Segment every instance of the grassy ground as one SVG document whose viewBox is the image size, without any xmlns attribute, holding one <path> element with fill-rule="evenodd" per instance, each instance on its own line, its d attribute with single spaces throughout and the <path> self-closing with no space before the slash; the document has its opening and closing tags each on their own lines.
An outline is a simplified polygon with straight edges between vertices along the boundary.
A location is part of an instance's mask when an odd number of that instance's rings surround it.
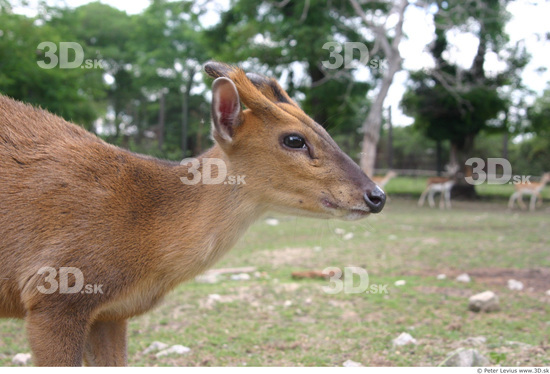
<svg viewBox="0 0 550 374">
<path fill-rule="evenodd" d="M 419 196 L 426 187 L 426 178 L 422 177 L 396 177 L 389 182 L 384 190 L 390 194 L 394 194 L 414 196 Z M 512 184 L 501 185 L 484 183 L 480 185 L 476 186 L 476 191 L 481 198 L 486 199 L 509 199 L 515 190 Z M 550 188 L 548 187 L 541 192 L 541 194 L 544 200 L 550 200 Z M 524 197 L 524 201 L 528 204 L 529 197 Z"/>
<path fill-rule="evenodd" d="M 191 282 L 181 285 L 154 311 L 131 321 L 129 329 L 129 363 L 138 366 L 229 366 L 340 366 L 349 359 L 369 365 L 437 366 L 451 350 L 461 347 L 471 347 L 473 343 L 463 341 L 469 337 L 484 336 L 487 341 L 475 347 L 492 360 L 492 364 L 537 366 L 550 365 L 550 297 L 544 294 L 550 287 L 550 235 L 547 203 L 535 213 L 519 212 L 507 213 L 505 200 L 478 203 L 455 201 L 452 212 L 417 207 L 415 200 L 394 196 L 383 213 L 359 222 L 324 221 L 281 217 L 279 226 L 269 226 L 263 220 L 256 223 L 234 249 L 216 267 L 256 266 L 263 276 L 243 281 L 223 280 L 215 284 Z M 328 283 L 323 280 L 292 280 L 291 271 L 350 266 L 360 266 L 368 270 L 371 284 L 387 285 L 388 294 L 327 294 L 321 288 Z M 21 320 L 0 320 L 0 365 L 9 366 L 14 354 L 29 351 Z M 502 308 L 501 312 L 476 314 L 467 310 L 468 296 L 489 289 L 499 294 Z M 156 358 L 154 354 L 140 354 L 153 341 L 184 345 L 193 349 L 189 355 Z M 394 349 L 391 341 L 402 332 L 407 332 L 417 339 L 417 344 Z M 526 287 L 523 291 L 509 291 L 505 283 L 511 278 L 523 281 Z M 470 284 L 459 283 L 453 279 L 464 271 L 473 276 Z M 345 240 L 334 232 L 337 227 L 354 234 L 353 238 Z M 447 280 L 436 280 L 438 273 L 447 273 Z M 395 287 L 396 280 L 406 280 L 406 286 Z M 212 294 L 221 295 L 217 302 L 208 297 Z"/>
</svg>

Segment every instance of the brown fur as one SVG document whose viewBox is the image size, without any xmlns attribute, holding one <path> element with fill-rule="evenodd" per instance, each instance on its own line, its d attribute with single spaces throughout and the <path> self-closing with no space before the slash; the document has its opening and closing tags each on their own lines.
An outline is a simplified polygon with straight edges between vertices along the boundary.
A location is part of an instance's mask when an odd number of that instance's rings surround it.
<svg viewBox="0 0 550 374">
<path fill-rule="evenodd" d="M 302 279 L 324 279 L 328 280 L 329 279 L 335 275 L 334 272 L 326 272 L 319 270 L 315 270 L 311 271 L 292 272 L 292 278 L 297 280 Z"/>
<path fill-rule="evenodd" d="M 267 83 L 255 85 L 240 69 L 218 63 L 208 63 L 205 70 L 213 77 L 225 76 L 235 84 L 241 100 L 248 109 L 240 112 L 236 120 L 231 141 L 224 139 L 214 127 L 213 136 L 217 144 L 198 158 L 221 158 L 227 165 L 229 175 L 246 175 L 246 185 L 185 185 L 179 179 L 189 174 L 186 166 L 134 154 L 106 143 L 81 128 L 51 114 L 0 95 L 0 317 L 24 318 L 35 363 L 48 366 L 81 365 L 83 359 L 90 365 L 126 365 L 126 319 L 149 311 L 176 285 L 197 275 L 216 262 L 260 215 L 269 210 L 326 218 L 335 217 L 355 219 L 369 215 L 363 195 L 376 187 L 338 147 L 322 127 L 305 115 L 276 82 L 265 77 Z M 38 269 L 45 267 L 75 267 L 81 270 L 86 284 L 102 284 L 103 294 L 42 294 L 36 287 L 44 284 L 44 275 L 38 275 Z M 311 156 L 286 149 L 280 144 L 281 134 L 302 133 L 310 145 Z"/>
<path fill-rule="evenodd" d="M 454 178 L 442 177 L 429 177 L 426 182 L 427 186 L 429 186 L 433 184 L 441 184 L 449 181 L 453 179 Z"/>
</svg>

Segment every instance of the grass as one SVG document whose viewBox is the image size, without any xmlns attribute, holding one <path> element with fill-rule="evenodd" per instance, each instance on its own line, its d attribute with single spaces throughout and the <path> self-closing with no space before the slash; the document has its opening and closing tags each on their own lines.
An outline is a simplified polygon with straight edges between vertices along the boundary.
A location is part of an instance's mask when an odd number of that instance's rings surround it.
<svg viewBox="0 0 550 374">
<path fill-rule="evenodd" d="M 385 190 L 389 195 L 401 195 L 414 196 L 418 197 L 426 187 L 426 177 L 396 177 L 387 184 Z M 483 184 L 476 186 L 476 191 L 481 198 L 488 199 L 509 199 L 512 194 L 515 190 L 513 184 L 507 184 L 503 185 L 483 183 Z M 544 200 L 550 200 L 550 188 L 546 187 L 541 194 Z M 525 197 L 524 201 L 528 204 L 529 197 Z"/>
<path fill-rule="evenodd" d="M 416 207 L 416 200 L 394 196 L 383 213 L 358 222 L 326 221 L 279 217 L 279 226 L 269 226 L 263 220 L 256 223 L 217 267 L 255 266 L 262 275 L 246 281 L 223 280 L 215 284 L 191 282 L 182 284 L 154 311 L 131 320 L 129 328 L 129 364 L 139 366 L 340 366 L 349 359 L 368 365 L 437 366 L 453 349 L 472 346 L 463 341 L 469 337 L 484 336 L 488 341 L 476 347 L 494 363 L 506 366 L 550 366 L 550 297 L 544 294 L 550 287 L 550 279 L 536 275 L 543 271 L 550 275 L 548 203 L 536 212 L 506 212 L 506 201 L 455 202 L 451 212 Z M 291 272 L 297 270 L 323 269 L 329 266 L 343 267 L 352 265 L 368 269 L 370 284 L 387 285 L 388 294 L 326 294 L 322 288 L 328 282 L 317 280 L 292 280 Z M 22 321 L 0 320 L 0 365 L 9 366 L 14 354 L 29 351 Z M 468 296 L 489 289 L 499 294 L 502 308 L 500 312 L 476 314 L 467 310 Z M 154 354 L 140 354 L 153 341 L 184 345 L 193 349 L 189 355 L 156 358 Z M 394 348 L 391 341 L 402 332 L 408 332 L 419 341 L 417 345 Z M 526 283 L 525 291 L 507 290 L 506 280 L 513 277 Z M 473 281 L 466 284 L 457 282 L 453 279 L 462 272 L 471 273 Z M 352 240 L 345 240 L 334 232 L 337 227 L 354 234 Z M 416 182 L 405 178 L 399 178 L 410 190 L 418 192 Z M 211 294 L 220 294 L 220 302 L 208 301 Z M 438 273 L 448 274 L 447 280 L 436 280 Z M 395 287 L 396 280 L 406 280 L 406 286 Z"/>
</svg>

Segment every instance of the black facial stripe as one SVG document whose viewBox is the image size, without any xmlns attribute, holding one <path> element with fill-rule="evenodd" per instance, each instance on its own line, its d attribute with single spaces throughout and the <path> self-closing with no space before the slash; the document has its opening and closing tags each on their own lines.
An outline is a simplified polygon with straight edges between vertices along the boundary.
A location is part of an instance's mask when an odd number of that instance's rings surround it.
<svg viewBox="0 0 550 374">
<path fill-rule="evenodd" d="M 283 94 L 279 89 L 279 88 L 272 80 L 269 85 L 271 88 L 278 102 L 280 102 L 290 104 L 289 102 Z"/>
<path fill-rule="evenodd" d="M 266 77 L 253 73 L 246 73 L 247 76 L 254 85 L 257 88 L 261 91 L 263 89 L 267 86 L 272 92 L 276 100 L 281 103 L 291 104 L 279 88 L 276 82 Z"/>
</svg>

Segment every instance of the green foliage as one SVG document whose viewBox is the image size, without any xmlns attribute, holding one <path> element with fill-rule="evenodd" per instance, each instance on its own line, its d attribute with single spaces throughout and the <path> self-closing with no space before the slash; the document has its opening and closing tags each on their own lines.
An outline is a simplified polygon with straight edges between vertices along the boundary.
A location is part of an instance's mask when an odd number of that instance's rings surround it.
<svg viewBox="0 0 550 374">
<path fill-rule="evenodd" d="M 241 63 L 248 69 L 286 79 L 282 83 L 308 113 L 326 128 L 345 151 L 356 157 L 359 153 L 362 135 L 358 130 L 369 109 L 367 94 L 380 77 L 375 70 L 369 82 L 357 82 L 354 69 L 325 70 L 320 62 L 329 59 L 329 51 L 322 48 L 327 41 L 362 41 L 372 50 L 374 39 L 361 25 L 348 0 L 320 2 L 306 0 L 273 2 L 269 1 L 235 0 L 216 25 L 206 30 L 200 21 L 208 4 L 185 0 L 174 1 L 154 0 L 141 14 L 131 15 L 97 1 L 75 8 L 41 5 L 36 18 L 13 14 L 11 1 L 0 0 L 0 92 L 20 100 L 38 105 L 92 130 L 97 119 L 101 120 L 96 131 L 110 142 L 137 151 L 172 159 L 193 154 L 200 152 L 210 145 L 207 90 L 200 80 L 200 65 L 210 58 Z M 406 112 L 416 118 L 414 127 L 394 130 L 394 163 L 405 167 L 434 168 L 435 140 L 447 140 L 458 146 L 469 146 L 468 141 L 477 135 L 508 128 L 515 133 L 526 132 L 530 134 L 519 144 L 510 146 L 510 159 L 536 174 L 548 164 L 547 143 L 550 114 L 550 92 L 546 92 L 529 111 L 529 127 L 523 118 L 501 118 L 509 105 L 525 105 L 514 101 L 500 88 L 521 88 L 521 83 L 516 72 L 528 62 L 528 55 L 518 46 L 509 49 L 503 28 L 508 19 L 503 2 L 495 1 L 438 1 L 435 17 L 437 28 L 432 51 L 439 73 L 445 76 L 456 76 L 458 69 L 443 58 L 447 45 L 446 32 L 453 27 L 468 28 L 472 23 L 484 26 L 475 31 L 487 50 L 497 51 L 508 48 L 509 69 L 491 78 L 479 71 L 479 62 L 463 75 L 463 80 L 451 91 L 430 72 L 412 73 L 412 83 L 403 103 Z M 37 46 L 43 41 L 80 43 L 86 59 L 101 60 L 100 69 L 40 69 L 36 61 L 48 60 Z M 390 3 L 370 2 L 362 6 L 383 14 L 389 11 Z M 386 139 L 383 133 L 378 156 L 384 161 L 388 152 Z M 449 148 L 448 143 L 442 142 L 444 159 Z M 490 154 L 488 146 L 475 152 Z M 160 101 L 162 95 L 165 103 L 162 117 Z M 499 140 L 493 153 L 500 152 Z"/>
<path fill-rule="evenodd" d="M 489 355 L 491 361 L 498 365 L 499 364 L 502 362 L 505 362 L 507 357 L 507 354 L 502 352 L 490 352 Z"/>
<path fill-rule="evenodd" d="M 539 175 L 550 170 L 550 138 L 547 136 L 538 136 L 534 137 L 530 137 L 520 143 L 513 146 L 510 152 L 510 159 L 514 171 L 526 175 Z"/>
<path fill-rule="evenodd" d="M 412 79 L 417 79 L 417 85 L 415 89 L 406 93 L 402 102 L 405 112 L 414 115 L 416 128 L 423 132 L 430 138 L 436 140 L 448 140 L 460 148 L 464 147 L 466 140 L 469 136 L 474 136 L 487 127 L 488 121 L 494 118 L 505 109 L 504 100 L 500 98 L 496 89 L 480 85 L 472 86 L 469 90 L 459 93 L 449 92 L 446 88 L 434 81 L 432 77 L 426 75 L 422 76 L 417 75 Z"/>
<path fill-rule="evenodd" d="M 415 72 L 411 74 L 411 84 L 402 101 L 404 111 L 415 118 L 415 127 L 431 139 L 450 142 L 455 150 L 460 151 L 466 159 L 471 153 L 475 137 L 484 130 L 505 131 L 515 127 L 521 119 L 508 117 L 508 106 L 512 105 L 512 96 L 510 92 L 523 92 L 520 75 L 521 68 L 527 64 L 529 57 L 524 50 L 518 47 L 506 48 L 508 37 L 503 29 L 509 17 L 505 7 L 507 1 L 492 0 L 488 1 L 436 1 L 437 11 L 434 17 L 436 25 L 436 39 L 430 48 L 437 66 L 430 71 Z M 464 71 L 449 61 L 445 53 L 448 47 L 447 32 L 457 28 L 468 30 L 476 35 L 479 41 L 477 53 L 470 68 Z M 510 56 L 507 60 L 507 69 L 493 76 L 487 73 L 484 65 L 486 54 L 490 51 L 497 53 L 507 48 Z M 472 30 L 471 25 L 477 25 Z"/>
<path fill-rule="evenodd" d="M 527 130 L 539 136 L 544 137 L 547 139 L 550 137 L 550 85 L 543 93 L 535 102 L 533 106 L 529 108 L 528 113 L 528 117 L 530 121 L 530 126 Z"/>
<path fill-rule="evenodd" d="M 302 103 L 303 107 L 316 121 L 330 129 L 332 133 L 347 136 L 346 142 L 358 143 L 360 138 L 355 130 L 360 127 L 361 122 L 366 114 L 366 94 L 371 87 L 370 83 L 355 82 L 351 71 L 342 71 L 336 77 L 331 75 L 321 67 L 321 61 L 329 59 L 329 52 L 322 47 L 326 42 L 333 41 L 343 42 L 363 40 L 363 36 L 358 32 L 356 25 L 350 22 L 351 13 L 349 2 L 342 0 L 328 2 L 304 0 L 276 3 L 269 1 L 238 0 L 234 2 L 229 10 L 222 14 L 221 22 L 206 33 L 210 45 L 215 46 L 213 55 L 220 60 L 237 62 L 248 61 L 266 70 L 271 69 L 276 76 L 285 72 L 289 74 L 288 91 L 292 95 L 299 91 L 306 96 Z M 298 63 L 302 66 L 305 76 L 295 84 L 293 77 L 293 65 Z"/>
<path fill-rule="evenodd" d="M 85 69 L 62 69 L 58 68 L 48 69 L 39 68 L 37 61 L 44 61 L 43 50 L 36 49 L 39 44 L 46 41 L 57 43 L 67 40 L 59 30 L 40 19 L 31 18 L 3 11 L 0 15 L 0 93 L 35 105 L 39 105 L 67 119 L 84 125 L 89 128 L 98 115 L 95 101 L 102 96 L 103 83 L 97 71 Z"/>
<path fill-rule="evenodd" d="M 395 127 L 392 132 L 393 154 L 393 169 L 413 169 L 432 170 L 436 168 L 435 162 L 436 142 L 432 139 L 427 137 L 413 126 L 408 126 L 404 127 Z M 378 148 L 377 163 L 379 168 L 390 168 L 387 163 L 388 153 L 388 134 L 385 130 L 381 136 Z M 443 154 L 448 156 L 448 147 L 444 146 Z"/>
</svg>

